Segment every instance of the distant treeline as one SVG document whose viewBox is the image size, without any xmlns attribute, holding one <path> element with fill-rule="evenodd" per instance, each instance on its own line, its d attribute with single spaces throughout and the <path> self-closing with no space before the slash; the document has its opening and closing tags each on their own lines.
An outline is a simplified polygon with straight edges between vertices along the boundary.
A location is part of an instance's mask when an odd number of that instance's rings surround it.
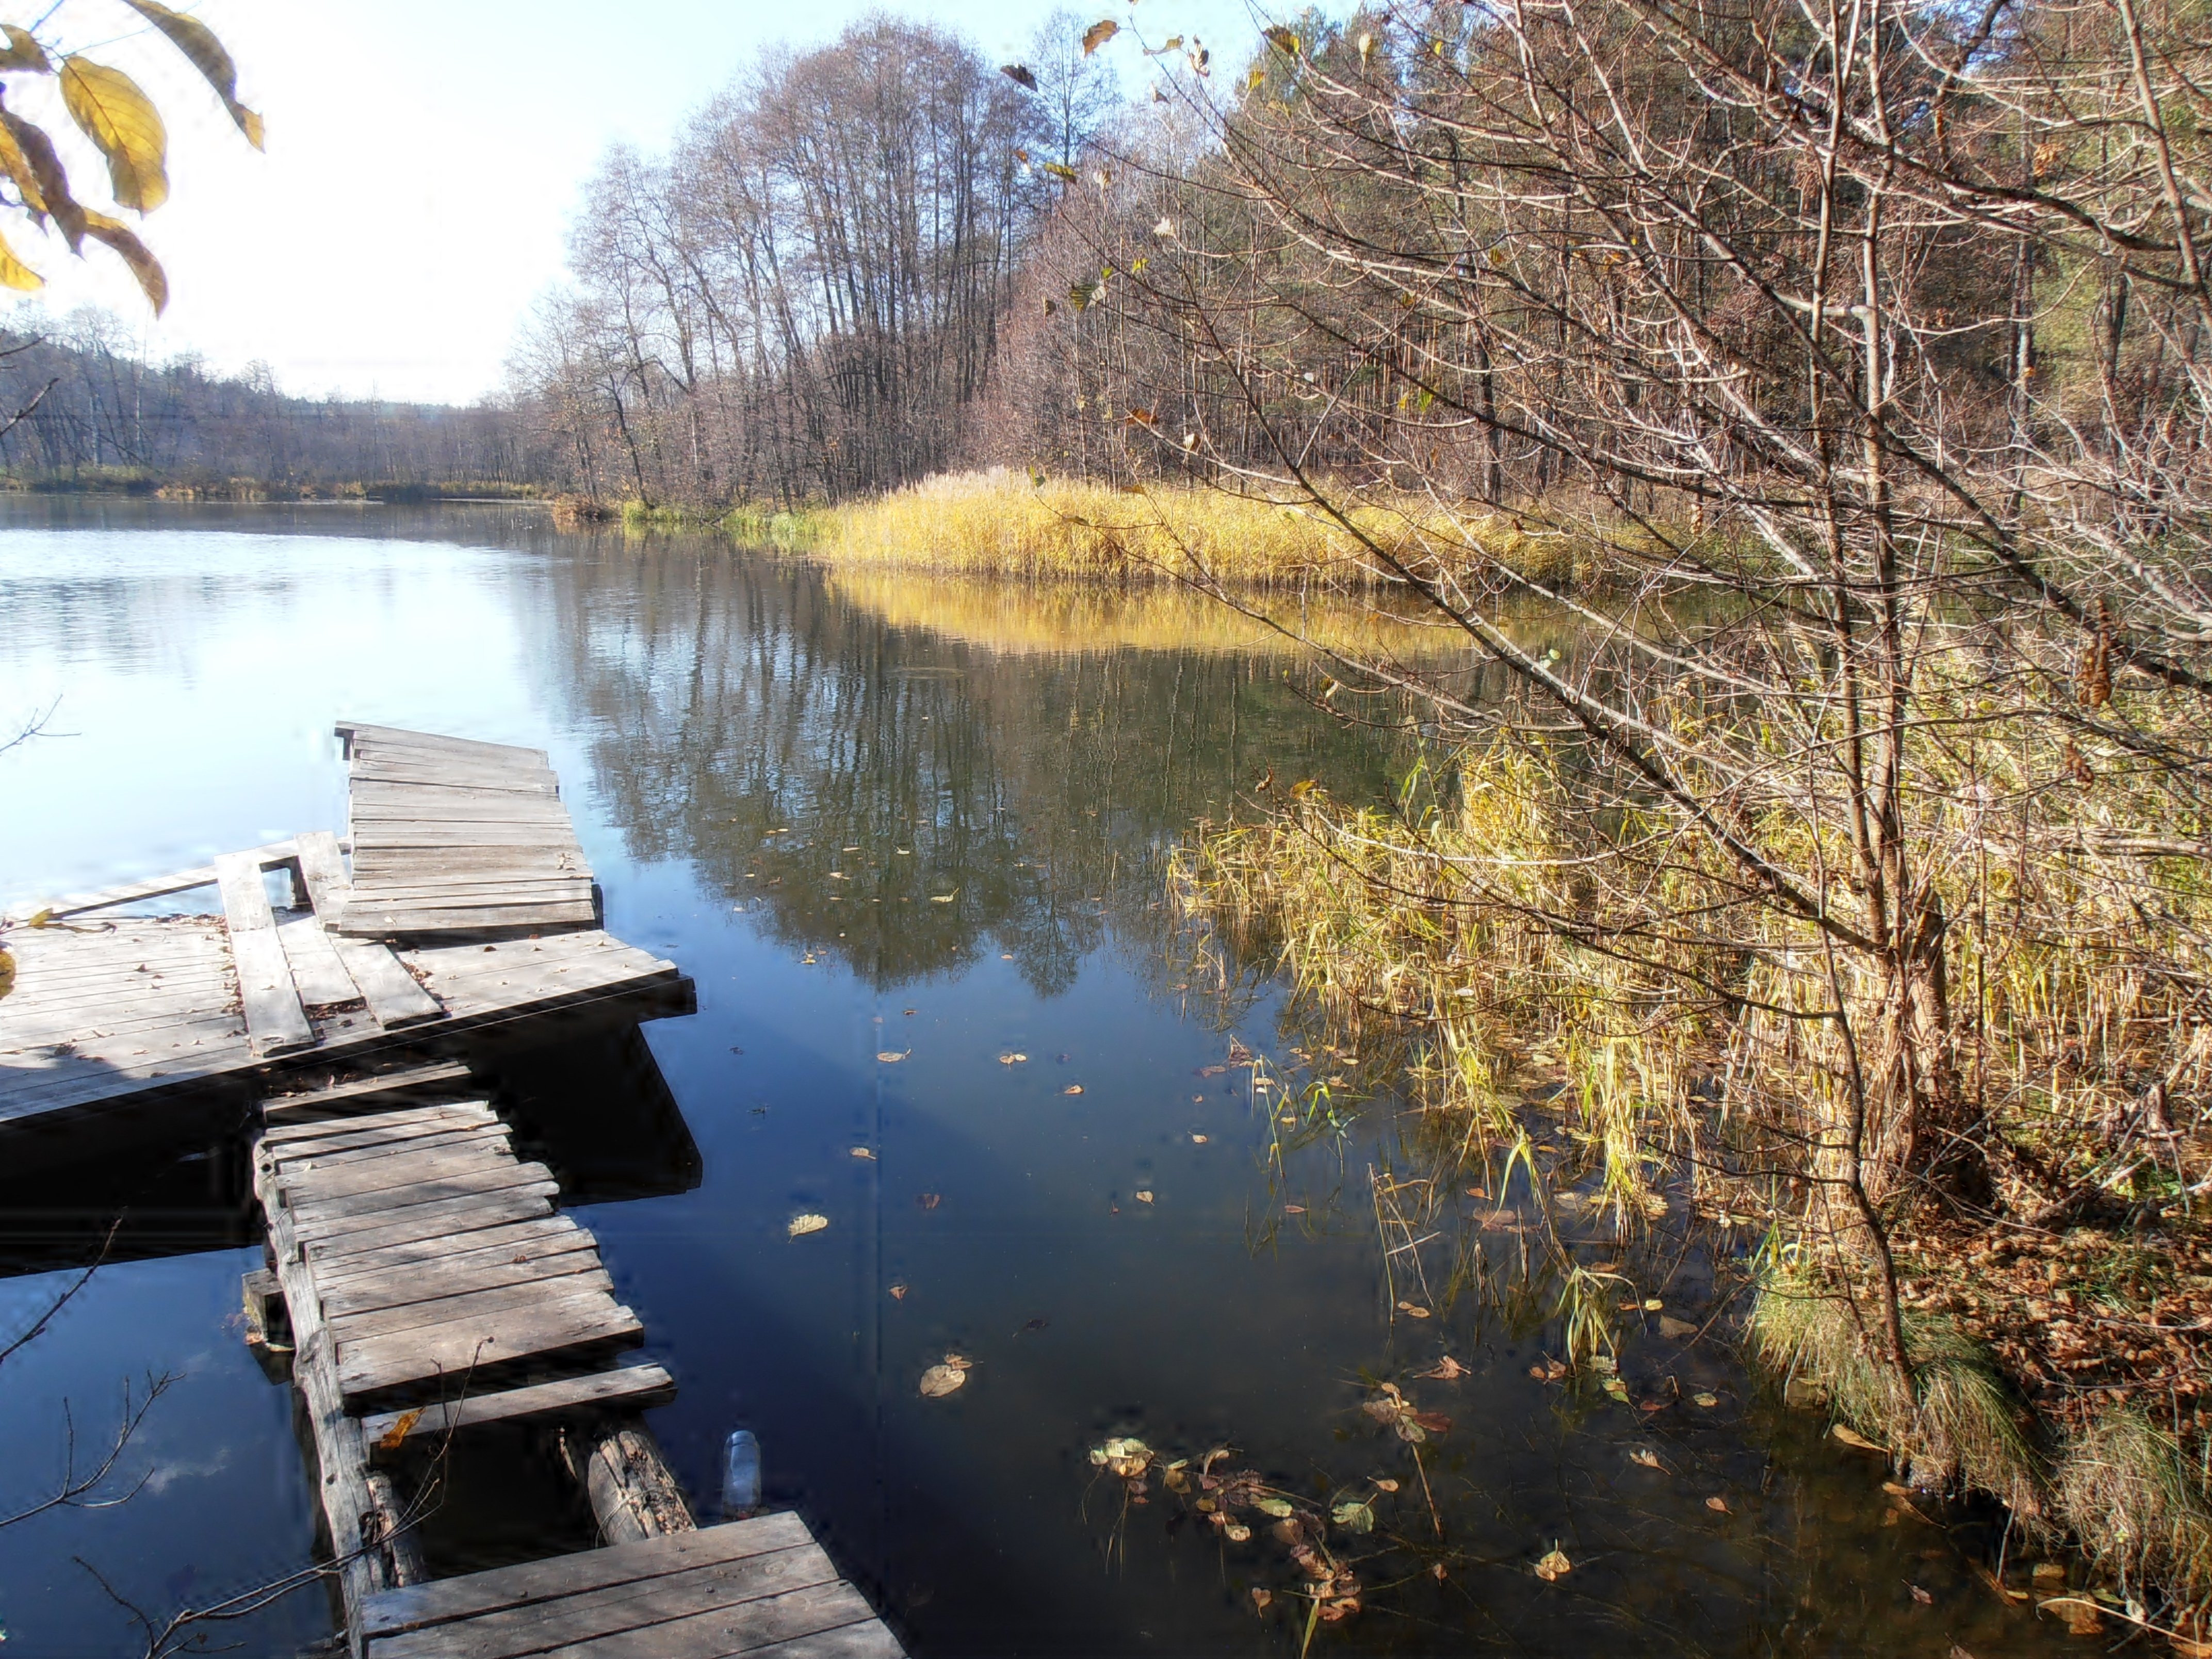
<svg viewBox="0 0 2212 1659">
<path fill-rule="evenodd" d="M 92 311 L 53 320 L 17 311 L 0 334 L 0 421 L 27 408 L 30 413 L 0 434 L 0 475 L 18 489 L 150 489 L 216 495 L 313 494 L 368 490 L 384 494 L 522 493 L 550 471 L 526 449 L 530 426 L 503 408 L 295 397 L 282 392 L 266 368 L 220 376 L 191 356 L 152 362 L 124 343 L 112 319 Z"/>
</svg>

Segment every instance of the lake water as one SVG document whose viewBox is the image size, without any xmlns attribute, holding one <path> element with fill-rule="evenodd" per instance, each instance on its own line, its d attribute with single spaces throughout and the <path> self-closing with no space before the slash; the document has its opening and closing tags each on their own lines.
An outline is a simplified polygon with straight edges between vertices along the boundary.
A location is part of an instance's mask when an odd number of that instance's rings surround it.
<svg viewBox="0 0 2212 1659">
<path fill-rule="evenodd" d="M 1088 1455 L 1110 1436 L 1243 1470 L 1319 1509 L 1372 1499 L 1375 1530 L 1330 1538 L 1360 1579 L 1361 1612 L 1311 1632 L 1311 1652 L 1560 1654 L 2016 1654 L 2070 1644 L 2001 1601 L 1972 1566 L 1995 1552 L 1986 1522 L 1901 1516 L 1881 1465 L 1762 1397 L 1718 1344 L 1634 1336 L 1620 1353 L 1627 1401 L 1529 1374 L 1561 1345 L 1546 1289 L 1512 1278 L 1519 1236 L 1478 1225 L 1488 1205 L 1440 1195 L 1416 1275 L 1401 1252 L 1387 1274 L 1370 1173 L 1437 1174 L 1433 1130 L 1380 1102 L 1340 1126 L 1286 1131 L 1231 1044 L 1288 1066 L 1297 1036 L 1272 988 L 1208 996 L 1164 902 L 1161 854 L 1200 817 L 1225 815 L 1262 772 L 1322 778 L 1343 798 L 1384 798 L 1404 752 L 1315 713 L 1304 667 L 1193 599 L 1006 595 L 909 578 L 842 579 L 707 539 L 562 537 L 527 509 L 207 508 L 19 500 L 0 507 L 0 722 L 52 708 L 45 735 L 0 757 L 0 903 L 159 873 L 343 818 L 344 778 L 331 726 L 344 717 L 549 749 L 618 937 L 674 959 L 696 981 L 698 1012 L 510 1064 L 505 1084 L 574 1176 L 570 1197 L 682 1391 L 651 1423 L 703 1514 L 714 1512 L 724 1437 L 744 1425 L 763 1444 L 769 1501 L 798 1509 L 919 1656 L 1297 1652 L 1308 1635 L 1300 1578 L 1264 1515 L 1235 1543 L 1155 1479 L 1139 1504 Z M 125 1655 L 145 1650 L 128 1601 L 156 1623 L 307 1565 L 314 1526 L 289 1391 L 263 1376 L 236 1328 L 239 1275 L 260 1262 L 225 1148 L 171 1169 L 46 1179 L 1 1215 L 0 1345 L 68 1284 L 120 1194 L 135 1206 L 125 1240 L 43 1336 L 0 1364 L 0 1518 L 52 1486 L 72 1422 L 83 1466 L 150 1372 L 177 1375 L 120 1462 L 129 1503 L 0 1527 L 0 1621 L 11 1654 Z M 430 1541 L 450 1571 L 574 1544 L 571 1501 L 515 1448 L 494 1446 L 456 1468 Z M 331 1628 L 313 1588 L 214 1635 L 250 1654 L 289 1655 Z M 1361 1408 L 1382 1380 L 1453 1425 L 1415 1447 Z M 1628 1264 L 1638 1287 L 1702 1322 L 1711 1284 L 1693 1249 L 1675 1278 Z M 923 1399 L 919 1377 L 951 1352 L 974 1362 L 957 1394 Z M 1533 1569 L 1555 1547 L 1573 1568 L 1551 1583 Z"/>
</svg>

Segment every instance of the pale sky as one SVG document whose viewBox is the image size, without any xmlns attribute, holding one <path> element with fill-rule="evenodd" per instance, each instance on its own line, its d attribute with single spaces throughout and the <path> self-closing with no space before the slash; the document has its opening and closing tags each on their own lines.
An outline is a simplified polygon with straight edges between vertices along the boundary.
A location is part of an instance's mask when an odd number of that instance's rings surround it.
<svg viewBox="0 0 2212 1659">
<path fill-rule="evenodd" d="M 1017 56 L 1054 0 L 891 1 L 635 0 L 172 0 L 216 29 L 239 64 L 240 100 L 266 118 L 267 154 L 252 152 L 194 71 L 118 0 L 63 0 L 43 33 L 135 76 L 161 106 L 169 128 L 172 200 L 137 228 L 169 271 L 173 299 L 157 324 L 117 260 L 88 242 L 82 262 L 11 215 L 0 216 L 9 243 L 50 283 L 38 301 L 57 313 L 87 302 L 111 308 L 157 358 L 194 350 L 222 371 L 265 361 L 286 391 L 466 402 L 494 388 L 531 301 L 561 277 L 567 225 L 582 183 L 605 146 L 619 138 L 652 150 L 769 45 L 818 45 L 870 11 L 933 20 L 974 40 L 997 62 Z M 1258 33 L 1244 0 L 1084 0 L 1079 14 L 1121 19 L 1125 32 L 1105 48 L 1135 89 L 1146 84 L 1137 40 L 1199 33 L 1226 67 L 1247 57 Z M 54 133 L 88 204 L 104 203 L 98 160 L 70 127 L 47 78 L 9 76 L 9 104 Z M 3 0 L 0 18 L 28 22 L 46 1 Z"/>
</svg>

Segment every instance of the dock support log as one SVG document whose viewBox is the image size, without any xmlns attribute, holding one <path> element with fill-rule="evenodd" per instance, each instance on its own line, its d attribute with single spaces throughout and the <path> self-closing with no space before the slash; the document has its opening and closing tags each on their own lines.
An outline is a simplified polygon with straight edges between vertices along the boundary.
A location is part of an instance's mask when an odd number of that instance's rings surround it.
<svg viewBox="0 0 2212 1659">
<path fill-rule="evenodd" d="M 274 1191 L 262 1189 L 265 1176 L 256 1174 L 257 1192 L 263 1204 L 277 1279 L 283 1291 L 294 1341 L 293 1376 L 306 1404 L 319 1469 L 319 1497 L 339 1573 L 349 1649 L 361 1654 L 360 1609 L 369 1595 L 423 1582 L 428 1576 L 391 1477 L 371 1468 L 358 1421 L 345 1412 L 330 1329 L 325 1320 L 289 1213 Z"/>
<path fill-rule="evenodd" d="M 668 1468 L 651 1433 L 635 1419 L 562 1429 L 561 1444 L 563 1461 L 587 1493 L 605 1545 L 619 1545 L 698 1528 L 678 1480 Z"/>
</svg>

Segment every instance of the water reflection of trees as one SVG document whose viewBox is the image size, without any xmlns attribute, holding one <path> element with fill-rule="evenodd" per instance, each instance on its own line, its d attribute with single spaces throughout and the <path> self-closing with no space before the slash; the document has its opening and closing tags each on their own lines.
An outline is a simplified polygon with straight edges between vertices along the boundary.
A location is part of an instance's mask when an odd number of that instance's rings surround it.
<svg viewBox="0 0 2212 1659">
<path fill-rule="evenodd" d="M 1060 990 L 1113 927 L 1158 915 L 1160 848 L 1202 815 L 1224 815 L 1262 770 L 1320 777 L 1344 794 L 1371 795 L 1388 787 L 1393 760 L 1386 742 L 1318 716 L 1301 694 L 1303 668 L 1215 651 L 1129 650 L 1012 654 L 891 623 L 838 601 L 813 569 L 679 540 L 579 550 L 556 568 L 555 629 L 580 723 L 593 730 L 594 782 L 636 859 L 685 859 L 711 890 L 763 902 L 780 937 L 843 960 L 878 987 L 963 966 L 991 947 L 1011 955 L 1040 992 Z"/>
</svg>

